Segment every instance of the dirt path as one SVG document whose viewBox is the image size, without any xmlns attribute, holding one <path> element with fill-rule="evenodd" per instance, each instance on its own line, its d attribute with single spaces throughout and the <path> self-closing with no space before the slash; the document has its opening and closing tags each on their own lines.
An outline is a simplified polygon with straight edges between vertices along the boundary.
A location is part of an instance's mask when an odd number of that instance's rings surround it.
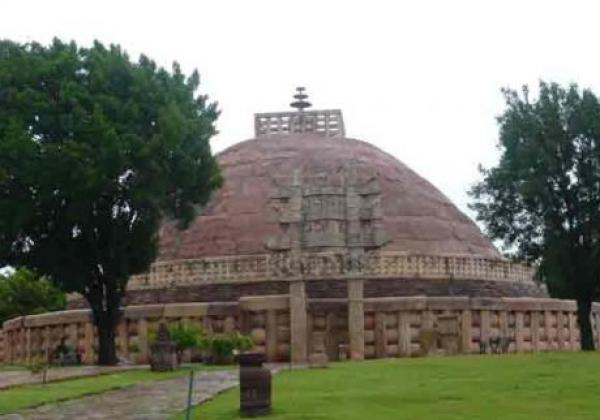
<svg viewBox="0 0 600 420">
<path fill-rule="evenodd" d="M 129 365 L 125 366 L 85 366 L 63 367 L 54 367 L 48 370 L 47 375 L 47 381 L 50 382 L 83 377 L 94 376 L 119 372 L 134 369 L 149 369 L 148 365 Z M 33 374 L 24 369 L 23 370 L 5 371 L 0 372 L 0 390 L 14 386 L 30 384 L 36 384 L 41 382 L 41 374 Z"/>
<path fill-rule="evenodd" d="M 166 419 L 184 410 L 186 405 L 189 377 L 183 377 L 178 379 L 148 382 L 118 390 L 109 391 L 99 394 L 53 404 L 49 404 L 15 414 L 0 416 L 0 420 L 22 420 L 26 419 L 45 420 L 80 419 L 159 420 Z M 196 372 L 194 383 L 193 404 L 199 404 L 238 384 L 238 373 L 234 371 L 212 371 L 208 372 Z"/>
</svg>

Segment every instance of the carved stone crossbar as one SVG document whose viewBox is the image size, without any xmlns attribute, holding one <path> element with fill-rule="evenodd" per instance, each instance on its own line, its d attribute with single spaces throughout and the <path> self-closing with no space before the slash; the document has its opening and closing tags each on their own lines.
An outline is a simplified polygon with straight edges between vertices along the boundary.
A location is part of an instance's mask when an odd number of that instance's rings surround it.
<svg viewBox="0 0 600 420">
<path fill-rule="evenodd" d="M 173 286 L 198 285 L 216 283 L 239 283 L 263 281 L 300 280 L 351 278 L 375 279 L 384 278 L 457 279 L 465 279 L 527 283 L 532 283 L 535 269 L 529 266 L 505 261 L 467 256 L 441 255 L 437 256 L 417 255 L 389 252 L 375 252 L 356 256 L 345 253 L 298 253 L 266 254 L 242 256 L 230 256 L 160 262 L 154 263 L 147 274 L 133 276 L 128 285 L 128 290 L 153 289 Z"/>
</svg>

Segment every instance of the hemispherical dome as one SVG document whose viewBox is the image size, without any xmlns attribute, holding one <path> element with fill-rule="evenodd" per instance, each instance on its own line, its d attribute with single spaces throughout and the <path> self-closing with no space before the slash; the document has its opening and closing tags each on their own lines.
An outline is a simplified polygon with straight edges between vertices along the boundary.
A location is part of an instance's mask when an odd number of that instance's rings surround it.
<svg viewBox="0 0 600 420">
<path fill-rule="evenodd" d="M 214 256 L 260 254 L 275 249 L 294 247 L 290 226 L 300 223 L 300 235 L 311 240 L 299 240 L 300 247 L 318 249 L 334 246 L 352 246 L 362 242 L 363 248 L 376 247 L 384 251 L 401 251 L 409 254 L 477 256 L 500 259 L 500 254 L 472 221 L 462 213 L 435 187 L 395 158 L 368 143 L 348 138 L 327 138 L 313 133 L 264 136 L 239 143 L 217 155 L 225 182 L 188 229 L 180 231 L 168 223 L 163 226 L 160 236 L 160 260 L 164 261 Z M 343 215 L 344 221 L 331 225 L 320 223 L 334 213 Z M 325 206 L 329 196 L 343 197 L 342 206 L 334 200 Z M 349 239 L 352 228 L 361 240 Z M 321 217 L 314 217 L 314 206 L 318 206 Z M 303 191 L 300 199 L 293 193 L 294 189 Z M 356 209 L 355 222 L 349 215 Z M 317 231 L 326 232 L 327 240 L 322 241 L 325 236 Z M 371 233 L 366 240 L 365 231 Z M 281 241 L 288 235 L 288 241 Z"/>
</svg>

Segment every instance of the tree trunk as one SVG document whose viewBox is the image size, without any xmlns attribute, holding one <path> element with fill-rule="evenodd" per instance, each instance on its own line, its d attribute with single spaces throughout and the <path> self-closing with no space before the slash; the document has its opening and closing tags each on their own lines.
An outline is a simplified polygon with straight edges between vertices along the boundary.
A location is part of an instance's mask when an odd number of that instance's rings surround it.
<svg viewBox="0 0 600 420">
<path fill-rule="evenodd" d="M 95 287 L 88 292 L 85 296 L 92 310 L 94 323 L 97 328 L 98 334 L 98 359 L 97 363 L 100 365 L 116 365 L 118 361 L 115 344 L 116 328 L 119 322 L 121 315 L 120 309 L 121 295 L 120 291 L 115 286 L 119 283 L 116 279 L 106 276 L 98 279 Z"/>
<path fill-rule="evenodd" d="M 580 332 L 580 337 L 581 349 L 585 351 L 592 351 L 595 349 L 593 333 L 590 316 L 591 316 L 591 309 L 592 303 L 590 298 L 577 298 L 577 316 Z"/>
<path fill-rule="evenodd" d="M 118 318 L 116 322 L 112 319 L 114 318 L 110 313 L 104 312 L 97 317 L 98 339 L 99 348 L 98 359 L 98 365 L 116 365 L 118 361 L 116 352 L 115 339 L 115 331 Z"/>
</svg>

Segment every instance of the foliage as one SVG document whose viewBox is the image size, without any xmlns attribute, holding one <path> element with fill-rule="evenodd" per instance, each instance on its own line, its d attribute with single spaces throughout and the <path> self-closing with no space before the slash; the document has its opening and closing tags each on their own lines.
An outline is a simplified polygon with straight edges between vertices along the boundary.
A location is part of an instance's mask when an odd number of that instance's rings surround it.
<svg viewBox="0 0 600 420">
<path fill-rule="evenodd" d="M 50 367 L 49 363 L 43 358 L 39 357 L 37 357 L 32 359 L 30 363 L 27 366 L 28 370 L 33 374 L 37 374 L 42 372 Z"/>
<path fill-rule="evenodd" d="M 331 363 L 329 369 L 313 370 L 296 370 L 281 372 L 273 377 L 273 413 L 268 420 L 332 419 L 357 420 L 407 420 L 424 419 L 447 420 L 467 419 L 480 420 L 491 419 L 514 420 L 533 419 L 537 420 L 554 419 L 585 420 L 597 419 L 600 411 L 600 400 L 597 396 L 597 390 L 600 385 L 600 358 L 595 353 L 557 353 L 518 354 L 490 356 L 472 356 L 384 359 L 360 362 Z M 197 407 L 193 413 L 195 418 L 206 420 L 228 420 L 239 419 L 239 386 Z"/>
<path fill-rule="evenodd" d="M 34 357 L 27 366 L 27 369 L 33 374 L 41 374 L 41 380 L 42 384 L 46 384 L 47 380 L 47 372 L 50 367 L 50 363 L 46 358 L 40 357 Z"/>
<path fill-rule="evenodd" d="M 208 351 L 211 361 L 218 364 L 231 363 L 235 353 L 245 351 L 251 349 L 253 346 L 253 342 L 251 338 L 236 332 L 237 333 L 226 335 L 219 335 L 206 338 L 202 347 Z"/>
<path fill-rule="evenodd" d="M 37 276 L 33 271 L 22 268 L 5 277 L 0 276 L 0 327 L 4 321 L 15 317 L 65 309 L 66 304 L 66 295 L 56 287 L 45 277 Z"/>
<path fill-rule="evenodd" d="M 497 166 L 490 169 L 482 169 L 483 180 L 472 188 L 471 195 L 476 199 L 472 206 L 492 237 L 503 241 L 506 247 L 518 258 L 539 263 L 541 275 L 553 295 L 577 299 L 582 349 L 593 349 L 594 345 L 590 321 L 591 301 L 600 296 L 600 103 L 596 95 L 587 89 L 582 91 L 575 85 L 563 88 L 556 84 L 539 83 L 539 98 L 532 100 L 526 86 L 521 93 L 505 89 L 506 109 L 499 118 L 501 159 Z"/>
<path fill-rule="evenodd" d="M 138 344 L 136 343 L 129 343 L 128 346 L 128 351 L 131 353 L 136 353 L 140 351 L 140 348 Z"/>
<path fill-rule="evenodd" d="M 171 226 L 184 227 L 193 220 L 198 206 L 204 204 L 221 181 L 217 164 L 211 153 L 209 139 L 215 132 L 214 123 L 218 115 L 216 105 L 197 93 L 200 75 L 195 71 L 187 78 L 176 63 L 168 72 L 143 55 L 134 63 L 118 45 L 105 46 L 98 42 L 87 48 L 55 40 L 48 46 L 0 41 L 0 266 L 7 264 L 29 267 L 48 275 L 65 291 L 81 293 L 90 304 L 98 330 L 100 364 L 116 363 L 114 339 L 121 301 L 130 276 L 147 270 L 156 256 L 158 229 L 163 220 L 172 219 Z"/>
<path fill-rule="evenodd" d="M 178 351 L 182 351 L 188 349 L 198 348 L 200 345 L 204 335 L 201 329 L 194 325 L 175 324 L 168 328 L 170 337 L 177 347 Z"/>
<path fill-rule="evenodd" d="M 175 343 L 177 353 L 178 363 L 182 362 L 183 353 L 185 350 L 200 349 L 204 343 L 204 335 L 201 329 L 194 325 L 176 324 L 170 326 L 168 329 L 171 340 Z"/>
</svg>

